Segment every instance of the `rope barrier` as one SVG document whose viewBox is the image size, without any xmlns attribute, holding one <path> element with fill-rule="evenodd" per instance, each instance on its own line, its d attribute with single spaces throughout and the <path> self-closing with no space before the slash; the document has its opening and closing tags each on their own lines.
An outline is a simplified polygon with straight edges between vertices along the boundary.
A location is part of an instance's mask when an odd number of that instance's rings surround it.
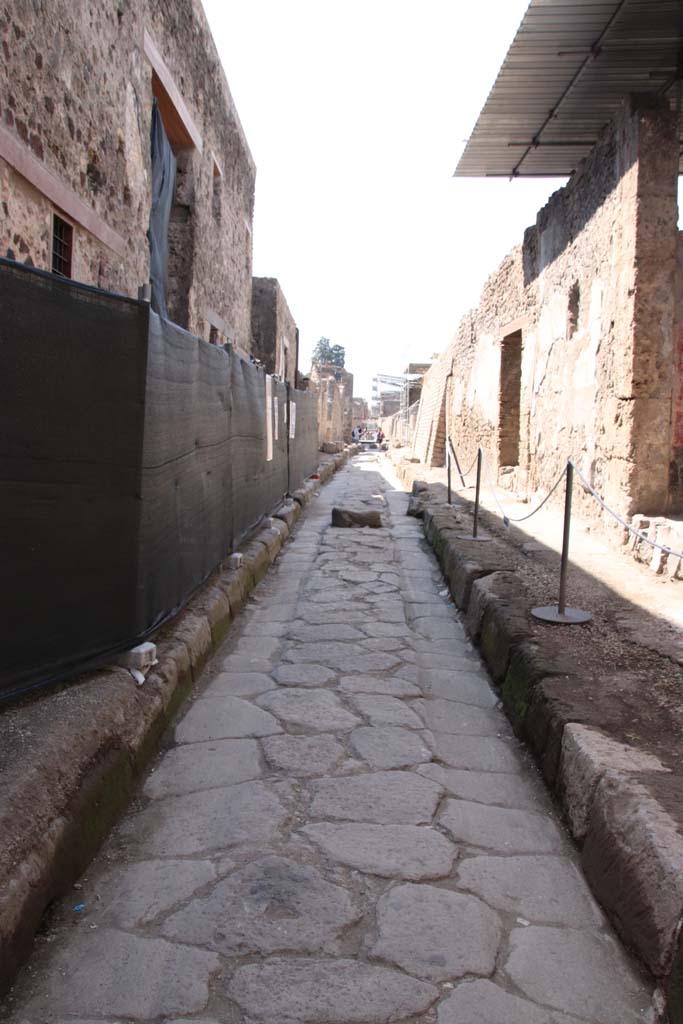
<svg viewBox="0 0 683 1024">
<path fill-rule="evenodd" d="M 678 552 L 666 545 L 661 544 L 651 539 L 645 534 L 635 528 L 608 506 L 604 500 L 595 490 L 590 483 L 586 480 L 573 459 L 570 459 L 576 473 L 585 489 L 589 491 L 605 511 L 609 513 L 618 522 L 632 534 L 653 547 L 662 551 L 668 555 L 672 555 L 675 558 L 683 559 L 683 552 Z"/>
<path fill-rule="evenodd" d="M 666 545 L 653 540 L 630 524 L 609 506 L 582 474 L 574 459 L 570 457 L 568 461 L 572 466 L 583 486 L 601 506 L 608 513 L 622 526 L 633 535 L 642 541 L 672 557 L 683 559 L 683 552 L 679 552 Z M 509 527 L 511 523 L 520 523 L 532 518 L 545 505 L 567 474 L 566 466 L 546 495 L 532 511 L 520 517 L 513 517 L 508 515 L 498 497 L 489 464 L 488 458 L 483 449 L 479 449 L 482 453 L 482 462 L 488 485 L 492 498 L 499 510 L 505 527 Z M 463 480 L 472 470 L 478 459 L 477 454 L 466 472 L 459 474 Z M 457 464 L 457 456 L 450 436 L 447 441 L 453 456 Z"/>
</svg>

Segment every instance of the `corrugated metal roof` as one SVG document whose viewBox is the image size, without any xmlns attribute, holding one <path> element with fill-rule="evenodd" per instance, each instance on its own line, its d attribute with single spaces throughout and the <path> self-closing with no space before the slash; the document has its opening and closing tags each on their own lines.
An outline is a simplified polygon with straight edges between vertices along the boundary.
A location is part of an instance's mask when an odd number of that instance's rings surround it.
<svg viewBox="0 0 683 1024">
<path fill-rule="evenodd" d="M 683 0 L 532 0 L 458 164 L 455 176 L 568 176 L 589 151 L 601 131 L 630 92 L 670 92 L 683 70 Z"/>
</svg>

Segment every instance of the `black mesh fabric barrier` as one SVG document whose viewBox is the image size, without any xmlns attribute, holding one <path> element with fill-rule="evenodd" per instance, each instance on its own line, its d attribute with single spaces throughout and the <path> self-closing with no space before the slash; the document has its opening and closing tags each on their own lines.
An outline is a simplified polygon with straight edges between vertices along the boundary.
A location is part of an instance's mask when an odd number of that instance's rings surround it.
<svg viewBox="0 0 683 1024">
<path fill-rule="evenodd" d="M 291 390 L 288 397 L 296 409 L 292 430 L 287 415 L 287 387 L 229 350 L 210 345 L 157 316 L 146 305 L 0 260 L 0 561 L 4 602 L 0 699 L 68 677 L 136 644 L 155 626 L 181 608 L 200 583 L 286 493 L 295 489 L 318 465 L 316 406 L 312 395 Z"/>
<path fill-rule="evenodd" d="M 147 306 L 0 260 L 0 583 L 3 604 L 0 652 L 0 695 L 75 671 L 102 651 L 127 641 L 138 632 L 135 605 L 148 322 Z"/>
</svg>

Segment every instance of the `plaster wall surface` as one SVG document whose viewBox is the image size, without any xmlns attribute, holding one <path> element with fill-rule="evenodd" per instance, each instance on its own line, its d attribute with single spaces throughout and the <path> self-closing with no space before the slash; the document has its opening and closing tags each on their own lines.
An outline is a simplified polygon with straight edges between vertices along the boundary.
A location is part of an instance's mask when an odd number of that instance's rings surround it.
<svg viewBox="0 0 683 1024">
<path fill-rule="evenodd" d="M 448 428 L 463 466 L 471 462 L 480 443 L 499 482 L 529 495 L 550 489 L 570 456 L 612 507 L 627 515 L 637 511 L 664 512 L 681 501 L 681 445 L 683 415 L 680 410 L 683 317 L 676 299 L 683 277 L 676 225 L 677 149 L 673 119 L 669 109 L 643 97 L 628 102 L 566 186 L 554 194 L 525 234 L 523 245 L 513 250 L 486 282 L 479 306 L 464 317 L 448 350 L 427 374 L 415 441 L 415 454 L 432 465 L 443 464 L 443 448 L 431 440 Z M 438 400 L 447 365 L 451 371 L 442 408 Z M 510 465 L 510 423 L 519 437 Z M 578 498 L 597 516 L 600 508 L 583 493 Z"/>
<path fill-rule="evenodd" d="M 325 444 L 341 445 L 351 441 L 351 432 L 353 428 L 353 375 L 344 369 L 330 364 L 317 364 L 313 363 L 309 379 L 309 389 L 317 395 L 318 407 L 319 441 L 321 446 Z"/>
<path fill-rule="evenodd" d="M 207 339 L 210 331 L 209 313 L 242 355 L 250 352 L 252 229 L 255 169 L 201 5 L 195 0 L 121 0 L 116 5 L 97 0 L 74 4 L 61 0 L 15 0 L 0 7 L 0 254 L 45 269 L 51 269 L 51 219 L 54 210 L 74 222 L 74 278 L 136 298 L 139 286 L 149 280 L 148 230 L 151 192 L 150 129 L 153 95 L 162 93 L 158 71 L 162 71 L 194 135 L 174 139 L 167 113 L 161 112 L 178 160 L 176 199 L 169 234 L 169 313 L 176 322 Z M 28 183 L 34 174 L 46 176 L 55 190 L 52 198 Z M 75 206 L 84 209 L 90 226 L 68 214 Z"/>
</svg>

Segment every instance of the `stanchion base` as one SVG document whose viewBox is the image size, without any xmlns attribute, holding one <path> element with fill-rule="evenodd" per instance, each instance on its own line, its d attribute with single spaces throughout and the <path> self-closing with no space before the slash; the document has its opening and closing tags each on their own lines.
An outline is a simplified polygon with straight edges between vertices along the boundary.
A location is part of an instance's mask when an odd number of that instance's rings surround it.
<svg viewBox="0 0 683 1024">
<path fill-rule="evenodd" d="M 592 619 L 592 614 L 586 611 L 579 609 L 570 607 L 566 607 L 564 613 L 560 613 L 558 606 L 545 606 L 531 609 L 531 614 L 539 620 L 560 624 L 577 624 L 584 623 Z"/>
<path fill-rule="evenodd" d="M 480 533 L 475 537 L 470 534 L 461 533 L 455 535 L 457 539 L 461 539 L 476 542 L 481 542 L 490 541 L 494 539 L 489 535 Z"/>
</svg>

